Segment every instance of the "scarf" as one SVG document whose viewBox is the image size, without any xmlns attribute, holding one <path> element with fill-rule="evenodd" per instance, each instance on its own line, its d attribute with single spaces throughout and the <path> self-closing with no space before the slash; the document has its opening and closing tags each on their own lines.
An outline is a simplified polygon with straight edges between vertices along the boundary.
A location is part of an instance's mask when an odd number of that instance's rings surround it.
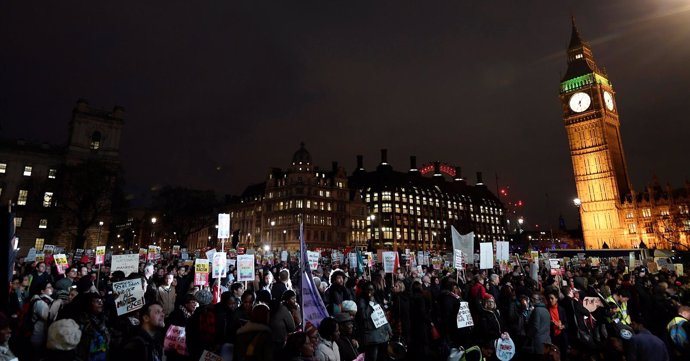
<svg viewBox="0 0 690 361">
<path fill-rule="evenodd" d="M 178 306 L 180 310 L 181 310 L 183 314 L 185 319 L 189 319 L 192 315 L 184 306 L 185 305 L 182 305 Z"/>
</svg>

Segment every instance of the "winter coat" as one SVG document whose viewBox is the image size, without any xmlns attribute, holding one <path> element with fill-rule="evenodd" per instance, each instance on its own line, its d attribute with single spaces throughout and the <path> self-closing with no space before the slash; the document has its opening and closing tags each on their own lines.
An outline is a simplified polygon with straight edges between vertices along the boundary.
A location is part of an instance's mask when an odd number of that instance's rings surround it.
<svg viewBox="0 0 690 361">
<path fill-rule="evenodd" d="M 249 322 L 240 328 L 237 332 L 233 358 L 234 361 L 269 361 L 274 359 L 274 354 L 271 329 L 266 325 L 249 321 Z"/>
<path fill-rule="evenodd" d="M 339 313 L 334 308 L 335 306 L 340 307 L 344 300 L 353 300 L 353 297 L 351 296 L 349 291 L 346 287 L 335 284 L 331 284 L 325 291 L 323 295 L 323 300 L 325 305 L 327 309 L 330 314 Z"/>
<path fill-rule="evenodd" d="M 272 299 L 275 300 L 281 301 L 283 293 L 288 289 L 286 284 L 285 283 L 281 281 L 277 281 L 273 286 L 271 290 Z"/>
<path fill-rule="evenodd" d="M 529 317 L 526 330 L 527 336 L 527 342 L 525 346 L 528 352 L 536 354 L 544 354 L 544 343 L 551 343 L 550 330 L 551 332 L 551 317 L 547 308 L 542 304 L 536 304 Z"/>
<path fill-rule="evenodd" d="M 167 318 L 174 310 L 175 308 L 176 293 L 175 288 L 171 286 L 166 289 L 165 286 L 159 286 L 156 291 L 156 300 L 161 304 L 164 313 Z"/>
<path fill-rule="evenodd" d="M 91 315 L 84 312 L 77 321 L 82 331 L 82 337 L 76 349 L 76 352 L 80 360 L 90 360 L 94 358 L 99 359 L 105 359 L 105 355 L 109 353 L 110 335 L 110 330 L 107 328 L 105 315 Z"/>
<path fill-rule="evenodd" d="M 318 339 L 318 343 L 315 352 L 315 360 L 320 361 L 341 361 L 340 353 L 338 344 L 334 341 L 329 341 L 324 339 L 319 336 Z"/>
<path fill-rule="evenodd" d="M 336 340 L 338 347 L 340 355 L 340 361 L 350 361 L 355 359 L 359 354 L 358 350 L 354 346 L 350 339 L 342 336 Z"/>
<path fill-rule="evenodd" d="M 360 336 L 360 338 L 365 345 L 386 343 L 390 338 L 392 331 L 390 324 L 387 323 L 375 329 L 374 323 L 371 317 L 374 311 L 374 309 L 371 303 L 378 304 L 374 301 L 368 301 L 361 297 L 358 301 L 358 311 L 355 319 L 357 327 L 356 328 Z"/>
<path fill-rule="evenodd" d="M 272 332 L 273 342 L 281 346 L 284 346 L 288 334 L 294 332 L 296 328 L 292 315 L 286 306 L 279 302 L 274 302 L 274 304 L 270 306 L 277 311 L 271 313 L 270 322 L 269 326 L 270 326 Z"/>
<path fill-rule="evenodd" d="M 47 340 L 47 335 L 49 319 L 49 310 L 53 300 L 51 297 L 44 295 L 40 296 L 37 294 L 32 297 L 32 302 L 36 299 L 31 310 L 31 314 L 33 325 L 33 331 L 30 340 L 32 345 L 44 348 Z"/>
<path fill-rule="evenodd" d="M 140 328 L 137 334 L 126 342 L 124 347 L 123 354 L 127 356 L 126 361 L 162 361 L 163 357 L 163 351 L 162 349 L 163 343 L 162 339 L 155 338 L 146 331 Z"/>
<path fill-rule="evenodd" d="M 519 300 L 515 300 L 509 304 L 508 313 L 505 317 L 506 318 L 508 331 L 511 336 L 526 336 L 526 327 L 529 315 L 529 313 L 522 305 Z"/>
<path fill-rule="evenodd" d="M 500 321 L 500 317 L 498 312 L 487 310 L 483 308 L 479 310 L 477 322 L 475 326 L 475 334 L 478 340 L 485 341 L 493 341 L 500 338 L 503 328 Z"/>
<path fill-rule="evenodd" d="M 407 293 L 394 293 L 392 299 L 392 304 L 390 308 L 394 330 L 394 334 L 397 336 L 402 336 L 408 344 L 410 340 L 410 302 Z M 419 310 L 415 310 L 417 313 Z"/>
</svg>

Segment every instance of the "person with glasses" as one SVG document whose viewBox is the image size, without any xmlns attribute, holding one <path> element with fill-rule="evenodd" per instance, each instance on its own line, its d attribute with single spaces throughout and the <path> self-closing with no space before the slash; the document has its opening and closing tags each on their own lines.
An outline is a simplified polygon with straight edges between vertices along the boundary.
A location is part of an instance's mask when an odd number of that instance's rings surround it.
<svg viewBox="0 0 690 361">
<path fill-rule="evenodd" d="M 106 324 L 107 320 L 104 310 L 104 298 L 98 293 L 87 293 L 78 296 L 81 312 L 75 321 L 78 323 L 82 332 L 82 337 L 76 349 L 76 353 L 81 360 L 106 360 L 107 355 L 110 342 L 110 332 Z"/>
</svg>

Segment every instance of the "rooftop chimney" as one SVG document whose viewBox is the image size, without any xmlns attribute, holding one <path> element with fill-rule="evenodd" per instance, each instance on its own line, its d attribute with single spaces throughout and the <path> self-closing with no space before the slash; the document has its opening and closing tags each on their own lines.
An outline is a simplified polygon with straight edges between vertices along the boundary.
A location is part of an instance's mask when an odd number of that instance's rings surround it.
<svg viewBox="0 0 690 361">
<path fill-rule="evenodd" d="M 361 155 L 357 155 L 357 170 L 364 170 L 363 165 L 363 156 Z"/>
<path fill-rule="evenodd" d="M 482 172 L 478 172 L 476 173 L 477 177 L 477 181 L 476 185 L 483 185 Z"/>
<path fill-rule="evenodd" d="M 410 156 L 410 172 L 418 172 L 417 166 L 416 163 L 416 156 Z"/>
<path fill-rule="evenodd" d="M 381 149 L 381 164 L 383 165 L 387 165 L 387 149 Z"/>
<path fill-rule="evenodd" d="M 435 161 L 434 163 L 433 161 L 434 169 L 434 177 L 441 177 L 443 176 L 440 169 L 440 163 L 439 161 Z"/>
<path fill-rule="evenodd" d="M 456 165 L 455 170 L 456 174 L 454 180 L 455 181 L 463 181 L 463 179 L 461 173 L 461 167 L 457 166 Z"/>
</svg>

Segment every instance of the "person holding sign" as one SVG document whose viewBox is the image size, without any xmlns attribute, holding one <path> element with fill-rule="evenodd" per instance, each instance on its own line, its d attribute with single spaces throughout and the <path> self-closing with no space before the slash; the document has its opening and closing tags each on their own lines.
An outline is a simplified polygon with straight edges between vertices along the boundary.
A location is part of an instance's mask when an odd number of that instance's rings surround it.
<svg viewBox="0 0 690 361">
<path fill-rule="evenodd" d="M 392 330 L 386 319 L 383 309 L 380 304 L 376 302 L 374 295 L 375 289 L 373 284 L 368 281 L 363 281 L 363 291 L 362 295 L 358 300 L 358 312 L 355 319 L 357 326 L 357 330 L 364 347 L 365 355 L 365 359 L 375 361 L 380 360 L 384 360 L 386 355 L 386 345 L 392 335 Z"/>
</svg>

